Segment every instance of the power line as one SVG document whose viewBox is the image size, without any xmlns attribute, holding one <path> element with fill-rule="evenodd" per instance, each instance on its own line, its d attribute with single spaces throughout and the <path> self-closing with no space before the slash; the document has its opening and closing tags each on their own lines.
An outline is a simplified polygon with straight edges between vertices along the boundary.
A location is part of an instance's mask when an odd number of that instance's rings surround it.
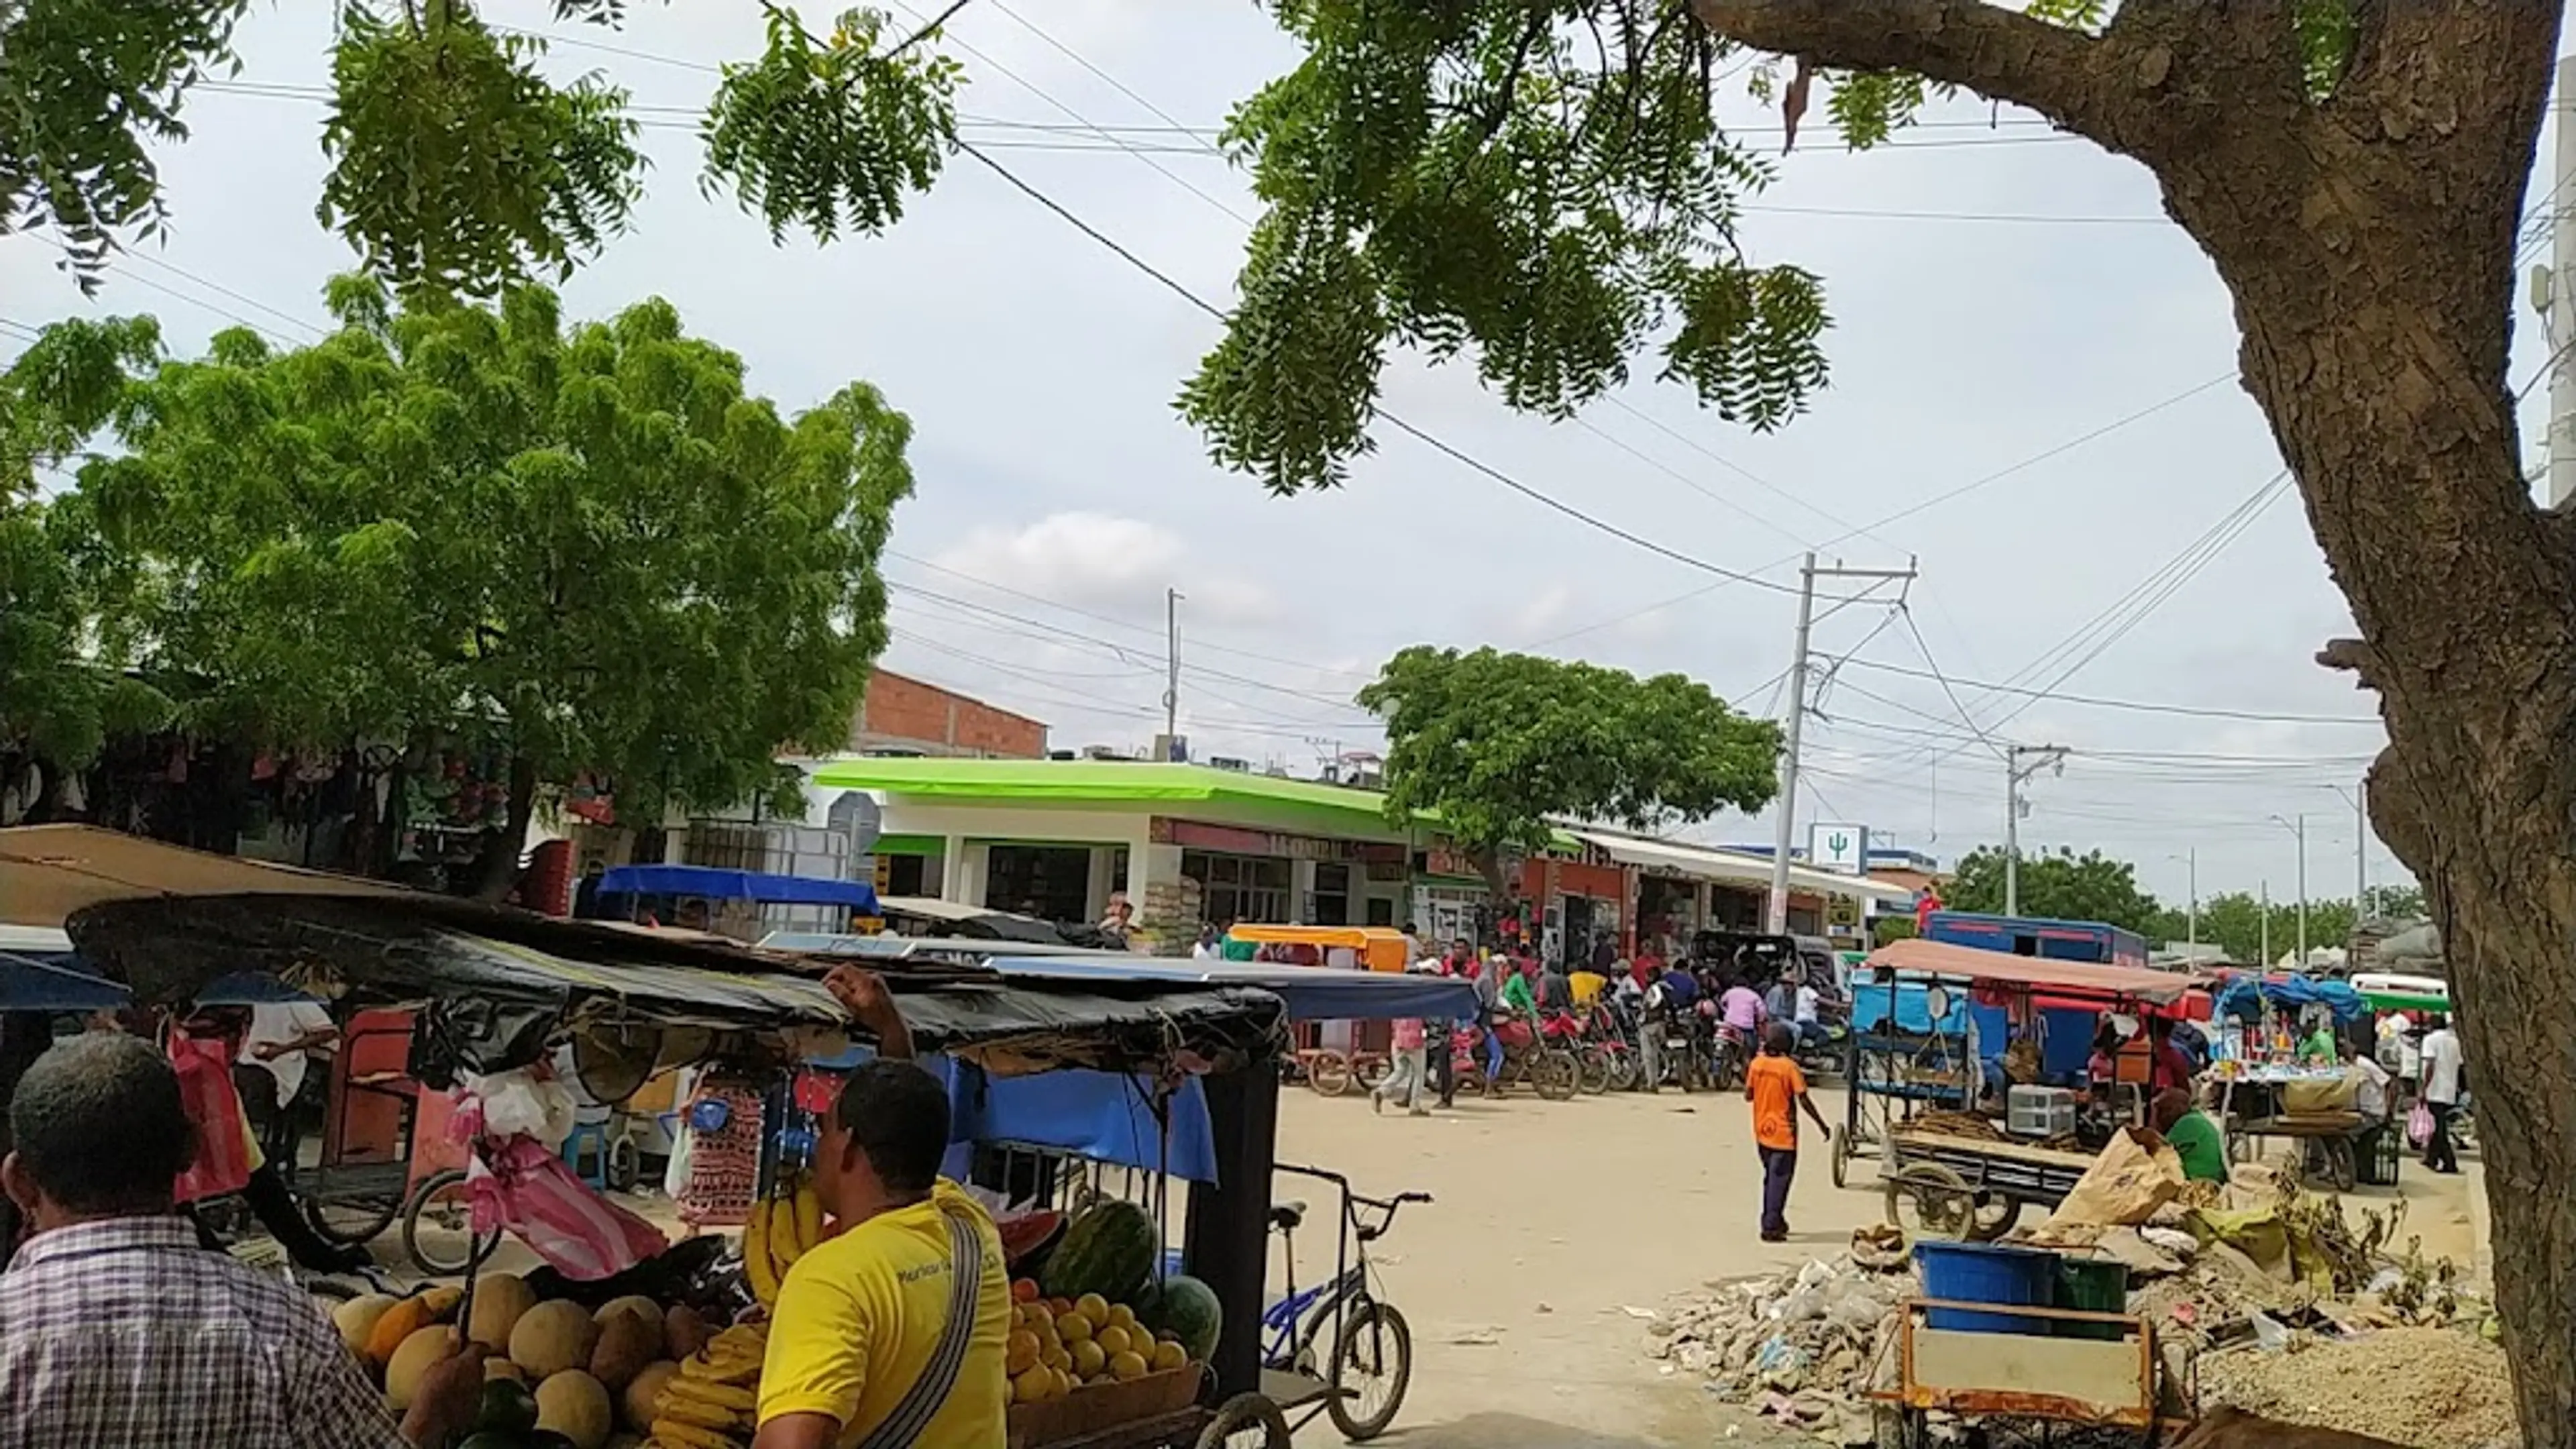
<svg viewBox="0 0 2576 1449">
<path fill-rule="evenodd" d="M 1962 685 L 1995 693 L 2039 699 L 2050 699 L 2081 706 L 2190 717 L 2273 723 L 2379 727 L 2382 721 L 2371 716 L 2336 716 L 2266 712 L 2228 708 L 2158 704 L 2150 702 L 2065 693 L 1971 680 L 1959 680 Z M 1935 673 L 1876 660 L 1851 659 L 1848 666 L 1924 680 L 1940 680 Z"/>
<path fill-rule="evenodd" d="M 1950 680 L 1941 670 L 1909 609 L 1900 603 L 1896 612 L 1903 616 L 1909 634 L 1922 658 L 1965 726 L 1990 749 L 2001 753 L 1991 735 L 1977 723 L 1971 711 L 1960 699 Z"/>
</svg>

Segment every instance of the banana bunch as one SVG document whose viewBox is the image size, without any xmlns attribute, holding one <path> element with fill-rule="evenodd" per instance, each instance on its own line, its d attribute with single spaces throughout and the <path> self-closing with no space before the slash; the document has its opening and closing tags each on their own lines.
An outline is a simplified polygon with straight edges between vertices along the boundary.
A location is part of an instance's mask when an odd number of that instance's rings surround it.
<svg viewBox="0 0 2576 1449">
<path fill-rule="evenodd" d="M 779 1288 L 792 1264 L 825 1237 L 822 1206 L 811 1176 L 802 1176 L 788 1194 L 763 1197 L 755 1202 L 742 1244 L 746 1275 L 757 1301 L 765 1307 L 775 1306 Z"/>
<path fill-rule="evenodd" d="M 685 1362 L 657 1398 L 649 1431 L 654 1449 L 744 1449 L 755 1433 L 758 1383 L 767 1344 L 764 1327 L 752 1324 L 727 1328 Z"/>
</svg>

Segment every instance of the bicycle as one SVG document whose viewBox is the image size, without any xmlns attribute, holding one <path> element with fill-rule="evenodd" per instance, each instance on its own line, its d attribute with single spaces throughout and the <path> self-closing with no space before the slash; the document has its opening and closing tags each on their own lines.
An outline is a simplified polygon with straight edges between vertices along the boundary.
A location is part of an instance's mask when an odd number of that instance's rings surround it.
<svg viewBox="0 0 2576 1449">
<path fill-rule="evenodd" d="M 1403 1203 L 1432 1201 L 1430 1194 L 1407 1191 L 1385 1200 L 1356 1195 L 1346 1177 L 1316 1168 L 1275 1163 L 1275 1170 L 1333 1183 L 1341 1198 L 1336 1270 L 1330 1280 L 1300 1291 L 1296 1284 L 1293 1235 L 1305 1220 L 1307 1205 L 1294 1199 L 1273 1204 L 1269 1225 L 1283 1237 L 1284 1294 L 1263 1313 L 1265 1393 L 1284 1411 L 1317 1402 L 1348 1441 L 1366 1441 L 1384 1432 L 1394 1419 L 1409 1385 L 1412 1363 L 1409 1325 L 1373 1281 L 1366 1245 L 1385 1235 Z M 1329 1363 L 1318 1372 L 1318 1349 L 1327 1322 L 1333 1325 Z M 1314 1410 L 1294 1421 L 1297 1428 L 1313 1420 Z"/>
</svg>

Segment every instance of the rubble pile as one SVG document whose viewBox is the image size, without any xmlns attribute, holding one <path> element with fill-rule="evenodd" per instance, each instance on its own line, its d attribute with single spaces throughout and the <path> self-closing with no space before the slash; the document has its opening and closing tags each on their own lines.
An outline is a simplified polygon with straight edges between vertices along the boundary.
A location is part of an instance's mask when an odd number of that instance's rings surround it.
<svg viewBox="0 0 2576 1449">
<path fill-rule="evenodd" d="M 2225 1403 L 2290 1421 L 2371 1433 L 2441 1449 L 2476 1449 L 2512 1422 L 2500 1357 L 2477 1331 L 2493 1321 L 2447 1260 L 2426 1260 L 2403 1230 L 2404 1204 L 2353 1213 L 2342 1200 L 2304 1192 L 2290 1176 L 2253 1167 L 2226 1185 L 2193 1183 L 2125 1223 L 2088 1222 L 2062 1214 L 2014 1236 L 2028 1246 L 2119 1261 L 2129 1269 L 2129 1311 L 2154 1326 L 2162 1364 L 2163 1413 L 2188 1418 L 2187 1386 L 2198 1380 L 2201 1408 Z M 1712 1283 L 1651 1321 L 1645 1351 L 1670 1373 L 1697 1377 L 1711 1394 L 1835 1443 L 1871 1443 L 1868 1392 L 1896 1387 L 1898 1303 L 1920 1293 L 1908 1243 L 1898 1228 L 1882 1226 L 1856 1231 L 1851 1252 L 1775 1275 Z M 2460 1406 L 2457 1424 L 2392 1434 L 2377 1397 L 2412 1395 Z M 2418 1357 L 2446 1375 L 2438 1386 L 2412 1369 Z M 2481 1371 L 2489 1374 L 2484 1388 L 2462 1388 Z"/>
</svg>

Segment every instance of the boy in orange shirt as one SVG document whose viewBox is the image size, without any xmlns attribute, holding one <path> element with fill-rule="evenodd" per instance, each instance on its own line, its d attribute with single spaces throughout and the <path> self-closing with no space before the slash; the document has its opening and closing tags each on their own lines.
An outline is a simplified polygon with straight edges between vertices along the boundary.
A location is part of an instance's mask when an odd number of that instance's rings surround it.
<svg viewBox="0 0 2576 1449">
<path fill-rule="evenodd" d="M 1811 1099 L 1805 1079 L 1792 1054 L 1795 1037 L 1789 1024 L 1774 1020 L 1763 1037 L 1761 1053 L 1747 1068 L 1745 1094 L 1752 1107 L 1754 1133 L 1763 1169 L 1763 1202 L 1760 1225 L 1761 1240 L 1770 1244 L 1785 1241 L 1788 1233 L 1785 1211 L 1797 1163 L 1798 1135 L 1795 1109 L 1803 1109 L 1828 1143 L 1832 1132 Z"/>
</svg>

